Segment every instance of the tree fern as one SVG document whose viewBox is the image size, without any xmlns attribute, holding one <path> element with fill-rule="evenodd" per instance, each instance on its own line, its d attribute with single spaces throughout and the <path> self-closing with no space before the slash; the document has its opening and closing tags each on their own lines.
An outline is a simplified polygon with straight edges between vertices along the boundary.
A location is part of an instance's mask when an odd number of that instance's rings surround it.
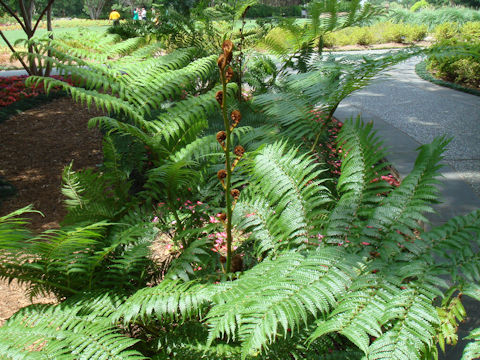
<svg viewBox="0 0 480 360">
<path fill-rule="evenodd" d="M 395 298 L 400 295 L 401 291 L 398 287 L 372 275 L 366 275 L 356 279 L 351 286 L 347 295 L 340 300 L 337 307 L 328 316 L 327 320 L 317 322 L 318 328 L 309 336 L 311 341 L 328 333 L 337 332 L 345 336 L 361 350 L 366 352 L 370 344 L 371 337 L 379 338 L 382 334 L 381 326 L 395 318 L 396 312 L 390 305 Z"/>
</svg>

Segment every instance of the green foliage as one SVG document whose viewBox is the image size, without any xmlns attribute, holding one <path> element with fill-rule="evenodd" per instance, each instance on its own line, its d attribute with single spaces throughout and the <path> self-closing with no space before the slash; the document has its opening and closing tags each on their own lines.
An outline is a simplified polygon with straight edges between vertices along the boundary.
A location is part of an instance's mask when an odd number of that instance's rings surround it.
<svg viewBox="0 0 480 360">
<path fill-rule="evenodd" d="M 461 37 L 464 41 L 471 42 L 480 42 L 480 21 L 476 21 L 478 22 L 468 22 L 462 25 L 462 26 L 460 30 Z"/>
<path fill-rule="evenodd" d="M 434 36 L 436 40 L 436 41 L 441 42 L 439 41 L 451 39 L 457 35 L 458 33 L 458 24 L 456 23 L 451 22 L 447 22 L 436 26 L 434 29 Z"/>
<path fill-rule="evenodd" d="M 155 233 L 147 221 L 128 224 L 125 217 L 122 224 L 111 225 L 104 221 L 89 224 L 82 227 L 65 227 L 60 230 L 47 231 L 35 237 L 18 227 L 25 222 L 20 219 L 12 219 L 8 216 L 0 218 L 2 230 L 0 244 L 2 255 L 2 264 L 0 268 L 0 277 L 10 281 L 15 279 L 27 285 L 31 296 L 50 292 L 60 298 L 93 289 L 119 287 L 130 290 L 143 285 L 153 277 L 153 265 L 147 256 L 149 251 L 148 247 Z M 13 215 L 20 215 L 30 209 L 22 209 Z"/>
<path fill-rule="evenodd" d="M 305 27 L 286 21 L 268 41 L 285 62 L 278 73 L 266 58 L 255 64 L 258 71 L 250 80 L 263 93 L 247 104 L 235 104 L 236 83 L 223 89 L 230 105 L 224 112 L 239 108 L 243 117 L 232 138 L 232 145 L 241 144 L 247 149 L 231 180 L 241 192 L 232 215 L 234 242 L 242 265 L 237 273 L 223 273 L 219 249 L 211 236 L 221 237 L 215 214 L 224 205 L 222 188 L 218 185 L 217 170 L 225 168 L 222 150 L 214 134 L 218 129 L 218 70 L 215 55 L 207 56 L 193 48 L 178 49 L 166 56 L 157 56 L 164 43 L 146 43 L 144 38 L 132 38 L 114 45 L 116 35 L 80 44 L 85 35 L 44 45 L 52 54 L 47 60 L 62 71 L 73 74 L 74 85 L 34 76 L 30 82 L 43 82 L 47 88 L 58 84 L 74 98 L 107 110 L 106 115 L 92 119 L 89 126 L 100 126 L 104 132 L 104 163 L 99 170 L 74 171 L 69 165 L 63 173 L 63 192 L 69 212 L 61 229 L 34 236 L 27 231 L 22 216 L 30 207 L 0 218 L 0 277 L 27 283 L 32 295 L 51 291 L 61 303 L 23 308 L 0 329 L 0 357 L 102 358 L 209 359 L 297 358 L 380 359 L 423 359 L 437 356 L 437 344 L 455 343 L 458 323 L 465 317 L 459 294 L 479 299 L 480 209 L 425 232 L 426 215 L 437 201 L 437 178 L 448 139 L 439 138 L 421 147 L 412 171 L 396 189 L 379 179 L 387 173 L 386 150 L 369 123 L 351 120 L 344 124 L 336 142 L 342 171 L 337 181 L 331 178 L 326 165 L 316 152 L 340 101 L 369 82 L 379 71 L 420 52 L 413 50 L 372 58 L 336 57 L 314 65 L 308 61 L 326 33 L 368 18 L 372 11 L 358 9 L 358 2 L 352 3 L 353 13 L 340 20 L 333 2 L 312 5 L 314 16 Z M 160 239 L 174 246 L 163 263 L 155 263 L 151 248 L 160 230 Z M 476 356 L 478 333 L 464 355 Z M 302 73 L 286 75 L 287 68 L 298 68 Z M 330 10 L 331 18 L 319 17 L 324 9 Z M 290 37 L 280 42 L 281 33 Z"/>
<path fill-rule="evenodd" d="M 356 44 L 361 45 L 381 44 L 390 42 L 405 43 L 411 43 L 423 40 L 427 34 L 427 28 L 425 25 L 405 24 L 397 24 L 390 22 L 382 22 L 373 25 L 360 27 L 351 27 L 330 33 L 325 36 L 325 46 L 330 47 L 350 45 Z"/>
<path fill-rule="evenodd" d="M 472 360 L 479 357 L 480 355 L 480 329 L 474 329 L 467 338 L 469 339 L 473 339 L 474 341 L 468 344 L 463 354 L 462 359 L 463 360 Z"/>
<path fill-rule="evenodd" d="M 472 37 L 471 33 L 464 37 L 471 40 L 462 40 L 460 36 L 449 40 L 445 40 L 434 46 L 430 55 L 427 60 L 427 69 L 432 72 L 436 77 L 468 87 L 477 88 L 480 84 L 480 42 L 479 38 Z"/>
<path fill-rule="evenodd" d="M 239 227 L 252 234 L 250 239 L 255 241 L 255 250 L 258 255 L 264 256 L 283 249 L 300 248 L 305 247 L 311 237 L 315 237 L 318 231 L 318 226 L 323 210 L 330 199 L 327 189 L 322 184 L 318 178 L 323 171 L 316 166 L 309 157 L 305 156 L 300 157 L 296 155 L 298 148 L 286 152 L 287 143 L 275 143 L 264 148 L 255 157 L 249 165 L 252 176 L 248 190 L 244 192 L 235 210 L 235 215 L 239 220 Z M 269 174 L 268 178 L 264 174 Z"/>
<path fill-rule="evenodd" d="M 414 24 L 427 26 L 429 31 L 431 31 L 438 25 L 450 22 L 461 24 L 473 21 L 480 21 L 480 11 L 471 8 L 461 7 L 443 7 L 436 9 L 424 9 L 414 12 L 401 8 L 392 8 L 389 11 L 387 18 L 395 23 Z"/>
<path fill-rule="evenodd" d="M 272 6 L 265 4 L 255 4 L 249 10 L 247 14 L 247 18 L 264 18 L 276 16 L 287 17 L 301 17 L 301 7 L 297 5 L 289 6 Z"/>
<path fill-rule="evenodd" d="M 288 67 L 301 72 L 306 72 L 309 68 L 309 64 L 313 57 L 315 48 L 319 54 L 322 52 L 324 45 L 324 39 L 326 35 L 334 31 L 368 21 L 379 13 L 379 9 L 375 8 L 368 4 L 362 7 L 359 1 L 354 0 L 350 2 L 350 7 L 347 15 L 339 16 L 338 11 L 338 2 L 331 0 L 323 2 L 311 2 L 309 11 L 312 18 L 301 23 L 290 19 L 285 20 L 280 23 L 278 27 L 269 32 L 263 41 L 264 46 L 275 55 L 280 57 L 283 65 L 279 72 L 284 73 Z M 323 16 L 326 12 L 329 16 Z"/>
<path fill-rule="evenodd" d="M 34 305 L 23 309 L 16 313 L 5 325 L 0 328 L 0 357 L 16 359 L 25 358 L 36 358 L 39 354 L 51 358 L 73 359 L 84 358 L 133 359 L 147 359 L 139 352 L 131 348 L 139 341 L 125 336 L 109 322 L 108 317 L 115 309 L 123 298 L 111 292 L 107 294 L 83 294 L 78 297 L 53 306 L 41 305 Z"/>
<path fill-rule="evenodd" d="M 415 12 L 422 9 L 428 8 L 431 5 L 425 0 L 419 0 L 421 1 L 417 1 L 410 9 L 410 11 Z"/>
</svg>

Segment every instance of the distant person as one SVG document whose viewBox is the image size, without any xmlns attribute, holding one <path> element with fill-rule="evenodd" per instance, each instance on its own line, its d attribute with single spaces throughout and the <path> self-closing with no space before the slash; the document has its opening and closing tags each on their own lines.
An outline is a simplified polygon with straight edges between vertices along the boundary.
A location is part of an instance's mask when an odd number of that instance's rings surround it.
<svg viewBox="0 0 480 360">
<path fill-rule="evenodd" d="M 109 15 L 109 20 L 113 20 L 113 26 L 118 26 L 119 24 L 119 20 L 121 16 L 119 12 L 114 9 L 113 9 L 111 13 Z"/>
<path fill-rule="evenodd" d="M 147 12 L 145 8 L 142 8 L 141 10 L 140 19 L 145 21 L 147 18 Z"/>
<path fill-rule="evenodd" d="M 137 8 L 135 8 L 133 14 L 133 20 L 135 21 L 139 20 L 139 9 Z"/>
</svg>

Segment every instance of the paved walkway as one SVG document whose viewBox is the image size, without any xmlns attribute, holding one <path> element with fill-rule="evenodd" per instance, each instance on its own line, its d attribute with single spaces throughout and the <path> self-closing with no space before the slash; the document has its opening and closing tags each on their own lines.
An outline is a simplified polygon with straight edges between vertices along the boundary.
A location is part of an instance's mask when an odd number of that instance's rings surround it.
<svg viewBox="0 0 480 360">
<path fill-rule="evenodd" d="M 388 158 L 403 177 L 407 175 L 413 167 L 417 154 L 416 150 L 420 145 L 429 143 L 437 136 L 446 135 L 453 138 L 444 155 L 445 166 L 441 171 L 443 177 L 441 181 L 441 197 L 442 203 L 434 206 L 438 214 L 430 216 L 433 225 L 441 224 L 454 216 L 468 213 L 480 207 L 480 97 L 439 86 L 423 80 L 415 74 L 414 67 L 421 59 L 414 58 L 396 66 L 380 76 L 368 86 L 350 96 L 341 103 L 335 114 L 338 119 L 342 120 L 359 115 L 366 121 L 373 121 L 374 127 L 390 151 Z M 464 297 L 467 312 L 470 316 L 467 322 L 460 327 L 459 338 L 465 337 L 470 330 L 480 326 L 480 304 Z M 444 359 L 459 360 L 465 343 L 460 341 L 456 348 L 448 349 Z"/>
</svg>

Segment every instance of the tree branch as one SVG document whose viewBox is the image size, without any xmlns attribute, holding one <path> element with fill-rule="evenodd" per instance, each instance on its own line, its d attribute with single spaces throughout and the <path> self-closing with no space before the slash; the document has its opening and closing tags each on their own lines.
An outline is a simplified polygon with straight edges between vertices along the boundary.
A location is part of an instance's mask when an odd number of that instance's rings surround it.
<svg viewBox="0 0 480 360">
<path fill-rule="evenodd" d="M 48 4 L 47 5 L 43 10 L 38 19 L 33 29 L 33 32 L 34 34 L 41 20 L 45 14 L 49 9 L 51 7 L 55 0 L 49 0 Z"/>
<path fill-rule="evenodd" d="M 13 17 L 14 17 L 16 21 L 20 24 L 23 30 L 27 33 L 26 27 L 25 26 L 21 20 L 11 8 L 2 0 L 0 0 L 0 5 L 2 5 L 9 14 Z"/>
<path fill-rule="evenodd" d="M 27 35 L 27 38 L 30 39 L 32 35 L 31 28 L 31 18 L 27 12 L 25 6 L 25 4 L 23 0 L 19 0 L 20 10 L 22 14 L 22 16 L 24 20 L 24 30 Z"/>
<path fill-rule="evenodd" d="M 31 75 L 29 68 L 23 60 L 18 54 L 11 44 L 5 36 L 1 29 L 0 31 L 0 36 L 5 42 L 12 52 L 13 54 L 20 62 L 29 75 Z"/>
</svg>

